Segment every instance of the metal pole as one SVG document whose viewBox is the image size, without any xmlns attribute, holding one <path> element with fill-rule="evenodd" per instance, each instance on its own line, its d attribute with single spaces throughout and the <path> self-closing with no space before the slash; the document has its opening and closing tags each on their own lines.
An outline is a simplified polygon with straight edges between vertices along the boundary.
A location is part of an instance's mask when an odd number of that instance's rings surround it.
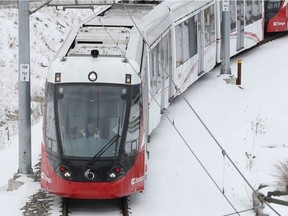
<svg viewBox="0 0 288 216">
<path fill-rule="evenodd" d="M 30 92 L 30 52 L 29 19 L 29 0 L 19 0 L 18 3 L 19 8 L 18 10 L 19 28 L 18 26 L 19 36 L 19 168 L 18 172 L 21 174 L 32 174 L 31 161 L 31 123 Z"/>
<path fill-rule="evenodd" d="M 221 62 L 221 70 L 220 74 L 231 74 L 230 61 L 230 21 L 229 0 L 222 0 L 222 15 L 221 34 L 221 55 L 222 53 Z"/>
</svg>

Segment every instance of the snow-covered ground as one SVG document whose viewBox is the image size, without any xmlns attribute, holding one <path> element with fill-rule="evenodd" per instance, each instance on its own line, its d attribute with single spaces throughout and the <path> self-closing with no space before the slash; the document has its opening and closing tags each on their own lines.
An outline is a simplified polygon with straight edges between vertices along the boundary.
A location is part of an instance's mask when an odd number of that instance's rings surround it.
<svg viewBox="0 0 288 216">
<path fill-rule="evenodd" d="M 93 14 L 91 10 L 77 10 L 58 11 L 53 8 L 48 8 L 46 7 L 30 16 L 30 40 L 31 54 L 31 86 L 32 118 L 34 122 L 41 114 L 41 105 L 43 101 L 45 79 L 49 64 L 55 55 L 71 28 Z M 18 9 L 6 9 L 0 8 L 0 81 L 0 137 L 0 149 L 5 148 L 9 142 L 7 142 L 8 138 L 18 132 L 17 131 L 18 99 L 18 13 Z"/>
<path fill-rule="evenodd" d="M 281 161 L 288 160 L 288 99 L 287 92 L 288 66 L 287 62 L 288 46 L 288 36 L 264 45 L 232 60 L 231 65 L 232 72 L 236 75 L 237 59 L 242 58 L 242 83 L 241 88 L 231 84 L 227 84 L 220 75 L 220 66 L 207 74 L 189 88 L 184 95 L 221 145 L 246 178 L 255 189 L 262 183 L 268 184 L 273 189 L 277 188 L 275 175 L 276 171 L 275 166 Z M 148 147 L 150 154 L 150 158 L 148 162 L 148 177 L 144 192 L 131 196 L 131 207 L 132 215 L 143 216 L 190 216 L 227 215 L 235 212 L 223 195 L 220 191 L 224 191 L 227 198 L 238 211 L 248 210 L 252 208 L 252 191 L 233 167 L 228 158 L 223 156 L 221 150 L 204 128 L 181 96 L 176 98 L 166 112 L 204 166 L 218 185 L 219 190 L 199 165 L 192 154 L 164 115 L 159 126 L 153 133 Z M 61 12 L 45 8 L 31 16 L 31 38 L 32 98 L 37 96 L 42 97 L 45 77 L 48 65 L 72 23 L 89 15 L 87 11 L 77 13 L 73 11 Z M 17 11 L 7 11 L 0 9 L 0 57 L 0 121 L 4 129 L 9 120 L 7 113 L 17 113 L 18 94 L 17 89 Z M 18 136 L 10 137 L 7 142 L 7 131 L 0 136 L 3 143 L 0 153 L 0 215 L 22 215 L 22 208 L 32 194 L 36 193 L 40 188 L 40 184 L 25 176 L 19 178 L 25 183 L 18 190 L 10 192 L 6 191 L 8 181 L 18 169 Z M 33 165 L 38 162 L 40 152 L 41 132 L 41 119 L 32 127 L 32 143 Z M 288 208 L 277 205 L 272 205 L 279 214 L 284 216 L 288 216 Z M 58 209 L 59 201 L 56 196 L 51 215 L 59 215 Z M 239 214 L 245 216 L 255 215 L 252 210 Z M 272 215 L 277 215 L 267 207 L 263 211 Z"/>
</svg>

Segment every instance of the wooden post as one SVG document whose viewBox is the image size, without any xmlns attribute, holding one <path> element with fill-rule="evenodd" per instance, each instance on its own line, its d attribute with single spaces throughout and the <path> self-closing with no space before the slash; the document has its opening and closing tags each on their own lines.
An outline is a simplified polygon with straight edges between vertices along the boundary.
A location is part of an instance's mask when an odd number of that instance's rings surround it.
<svg viewBox="0 0 288 216">
<path fill-rule="evenodd" d="M 240 60 L 238 60 L 237 65 L 238 65 L 237 70 L 237 74 L 236 85 L 241 85 L 241 71 L 242 61 Z"/>
</svg>

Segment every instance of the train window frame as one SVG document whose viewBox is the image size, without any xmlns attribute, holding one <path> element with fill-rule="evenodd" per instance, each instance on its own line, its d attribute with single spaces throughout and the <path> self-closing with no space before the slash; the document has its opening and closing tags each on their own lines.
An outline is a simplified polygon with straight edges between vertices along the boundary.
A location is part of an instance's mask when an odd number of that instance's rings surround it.
<svg viewBox="0 0 288 216">
<path fill-rule="evenodd" d="M 175 29 L 176 47 L 176 67 L 177 67 L 183 64 L 184 63 L 183 52 L 182 53 L 183 45 L 183 38 L 182 25 L 181 23 L 177 25 L 176 24 Z"/>
<path fill-rule="evenodd" d="M 236 13 L 236 2 L 235 0 L 231 0 L 230 3 L 229 7 L 230 9 L 230 33 L 234 32 L 235 31 L 236 31 L 237 16 Z"/>
<path fill-rule="evenodd" d="M 45 105 L 45 115 L 44 122 L 45 120 L 44 126 L 45 130 L 45 137 L 46 151 L 50 153 L 51 154 L 58 155 L 59 151 L 58 152 L 57 132 L 56 128 L 55 109 L 55 97 L 54 99 L 55 91 L 55 85 L 47 82 L 46 84 Z M 50 112 L 47 111 L 50 110 Z"/>
<path fill-rule="evenodd" d="M 253 10 L 253 1 L 251 0 L 246 0 L 245 3 L 245 24 L 246 26 L 252 24 L 253 22 L 252 16 Z"/>
<path fill-rule="evenodd" d="M 189 23 L 189 48 L 190 58 L 194 57 L 197 53 L 198 55 L 198 33 L 197 35 L 198 27 L 198 19 L 197 15 L 193 15 L 195 16 L 190 17 L 188 21 Z"/>
<path fill-rule="evenodd" d="M 252 23 L 253 23 L 261 19 L 262 19 L 263 15 L 262 17 L 262 0 L 254 0 L 252 4 Z"/>
<path fill-rule="evenodd" d="M 117 146 L 118 151 L 117 155 L 113 156 L 104 156 L 98 159 L 101 160 L 105 160 L 118 159 L 121 157 L 122 153 L 121 153 L 124 147 L 125 142 L 126 132 L 123 132 L 127 129 L 128 125 L 128 122 L 129 118 L 128 114 L 130 110 L 130 108 L 126 107 L 124 116 L 122 125 L 122 131 L 120 139 L 118 142 Z M 80 160 L 84 159 L 85 160 L 90 157 L 78 155 L 68 155 L 64 153 L 63 145 L 62 140 L 60 133 L 61 133 L 59 129 L 57 131 L 58 144 L 59 150 L 59 154 L 64 158 L 76 160 Z M 131 95 L 132 87 L 131 85 L 115 84 L 111 84 L 112 85 L 119 86 L 126 86 L 128 95 Z M 86 85 L 90 85 L 92 84 L 82 83 L 70 83 L 66 84 L 61 84 L 61 86 L 68 85 L 72 86 L 73 85 L 80 85 L 84 86 Z M 57 110 L 59 109 L 55 110 L 55 116 L 57 120 L 58 123 L 59 121 L 59 110 Z M 128 104 L 131 103 L 131 98 L 129 97 L 125 99 L 125 100 L 126 105 L 130 105 Z M 103 83 L 98 83 L 102 86 L 109 86 L 111 85 L 109 84 Z M 58 106 L 58 103 L 55 102 L 55 106 Z M 57 126 L 60 127 L 60 125 Z"/>
<path fill-rule="evenodd" d="M 214 42 L 215 42 L 216 38 L 216 22 L 215 5 L 213 5 L 215 4 L 211 5 L 204 10 L 204 16 L 205 40 L 205 47 L 209 46 L 210 45 Z"/>
<path fill-rule="evenodd" d="M 151 93 L 155 96 L 158 90 L 157 87 L 157 79 L 159 67 L 158 66 L 158 56 L 157 52 L 158 48 L 158 43 L 150 52 L 150 57 L 149 55 L 150 61 L 150 83 Z"/>
<path fill-rule="evenodd" d="M 126 134 L 124 150 L 125 150 L 125 155 L 129 156 L 133 156 L 134 155 L 138 152 L 141 124 L 142 113 L 141 110 L 141 90 L 140 85 L 136 85 L 131 87 L 132 95 L 131 102 L 129 108 L 129 112 L 128 125 Z M 136 92 L 137 94 L 134 93 Z"/>
<path fill-rule="evenodd" d="M 157 94 L 161 90 L 162 84 L 162 78 L 164 75 L 164 80 L 167 80 L 169 76 L 169 72 L 172 68 L 172 64 L 171 59 L 169 59 L 171 56 L 172 51 L 171 50 L 171 32 L 169 29 L 166 33 L 167 34 L 162 34 L 161 38 L 155 43 L 149 54 L 149 60 L 150 58 L 149 67 L 150 70 L 149 75 L 151 92 L 153 96 Z M 168 50 L 163 48 L 167 48 L 168 45 Z"/>
<path fill-rule="evenodd" d="M 267 0 L 266 2 L 265 0 L 265 17 L 266 19 L 270 19 L 274 17 L 277 14 L 281 7 L 281 2 L 280 0 L 276 1 L 271 0 Z"/>
<path fill-rule="evenodd" d="M 175 30 L 176 34 L 175 33 L 176 47 L 176 67 L 180 66 L 190 59 L 194 57 L 198 52 L 198 35 L 197 33 L 198 29 L 197 24 L 198 20 L 197 17 L 197 13 L 175 26 Z M 187 38 L 188 44 L 184 44 L 183 39 L 184 37 Z M 210 5 L 213 6 L 215 5 Z"/>
</svg>

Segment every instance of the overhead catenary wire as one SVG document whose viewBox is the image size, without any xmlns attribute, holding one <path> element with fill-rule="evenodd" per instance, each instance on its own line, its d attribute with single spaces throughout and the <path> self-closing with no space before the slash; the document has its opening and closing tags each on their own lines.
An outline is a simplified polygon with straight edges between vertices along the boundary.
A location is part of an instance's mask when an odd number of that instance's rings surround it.
<svg viewBox="0 0 288 216">
<path fill-rule="evenodd" d="M 163 115 L 165 115 L 165 116 L 171 124 L 177 133 L 185 144 L 189 150 L 193 155 L 200 165 L 205 172 L 217 188 L 224 197 L 226 200 L 239 216 L 241 216 L 240 215 L 235 207 L 229 199 L 223 192 L 222 194 L 222 190 L 220 187 L 216 182 L 204 165 L 196 154 L 192 149 L 186 140 L 178 129 L 175 125 L 173 121 L 164 111 Z M 97 18 L 99 22 L 102 26 L 111 39 L 115 44 L 119 50 L 124 56 L 123 56 L 127 61 L 134 71 L 137 73 L 136 69 L 133 66 L 127 58 L 122 50 L 113 38 L 112 36 L 106 28 L 101 21 L 99 17 L 97 17 Z M 161 106 L 156 99 L 150 90 L 147 88 L 146 90 L 148 91 L 152 98 L 160 109 L 161 109 Z"/>
<path fill-rule="evenodd" d="M 182 97 L 186 103 L 203 126 L 212 138 L 217 145 L 221 150 L 223 157 L 226 156 L 229 161 L 230 161 L 232 165 L 250 188 L 253 192 L 255 191 L 251 184 L 249 182 L 227 153 L 225 150 L 215 137 L 195 110 L 190 103 L 182 93 L 181 91 L 176 84 L 173 79 L 170 78 L 172 82 L 175 87 L 176 93 L 179 93 L 179 97 Z M 202 168 L 214 184 L 224 197 L 226 200 L 235 211 L 234 215 L 235 214 L 241 215 L 238 213 L 240 213 L 234 206 L 224 192 L 218 185 L 204 165 L 195 153 L 183 136 L 174 123 L 170 118 L 164 111 L 163 113 L 178 134 L 189 150 L 193 155 Z M 103 28 L 115 44 L 125 59 L 129 64 L 133 70 L 137 73 L 137 71 L 126 57 L 125 53 L 122 50 L 113 38 L 112 36 L 103 24 L 98 16 L 95 14 Z M 120 1 L 122 4 L 124 9 L 127 13 L 143 40 L 151 52 L 151 49 L 144 36 L 135 22 L 133 18 L 128 11 L 125 6 L 125 5 L 122 0 Z M 147 88 L 147 90 L 153 99 L 159 107 L 161 110 L 161 106 L 155 98 L 151 91 Z M 161 61 L 157 58 L 157 60 L 160 65 L 165 73 L 169 76 L 168 72 L 166 70 Z M 279 213 L 266 202 L 267 206 L 278 215 L 281 216 Z"/>
<path fill-rule="evenodd" d="M 222 182 L 223 182 L 222 193 L 225 193 L 225 152 L 222 152 L 223 156 L 223 169 Z"/>
<path fill-rule="evenodd" d="M 239 213 L 245 213 L 243 212 L 253 211 L 254 209 L 255 208 L 252 208 L 248 209 L 239 211 Z M 232 213 L 223 215 L 224 216 L 231 216 L 237 214 L 235 213 Z"/>
<path fill-rule="evenodd" d="M 178 92 L 180 97 L 182 97 L 187 104 L 200 122 L 221 150 L 224 158 L 225 155 L 231 163 L 232 165 L 243 179 L 253 192 L 255 192 L 254 188 L 252 186 L 234 162 L 230 157 L 225 150 L 212 133 L 195 110 L 190 103 L 182 93 L 180 89 L 176 84 L 172 78 L 170 76 L 170 79 L 175 87 L 176 91 L 176 93 Z M 123 6 L 134 25 L 141 36 L 144 42 L 148 47 L 150 50 L 151 52 L 151 49 L 148 43 L 138 27 L 138 26 L 131 15 L 130 14 L 127 10 L 122 0 L 120 0 Z M 163 70 L 169 78 L 169 75 L 162 63 L 158 58 L 156 58 Z M 281 216 L 274 208 L 265 201 L 268 207 L 278 215 Z M 158 106 L 160 105 L 157 102 Z M 166 117 L 168 116 L 166 115 L 165 115 Z M 155 101 L 154 97 L 153 98 Z M 161 105 L 160 108 L 161 110 Z"/>
</svg>

